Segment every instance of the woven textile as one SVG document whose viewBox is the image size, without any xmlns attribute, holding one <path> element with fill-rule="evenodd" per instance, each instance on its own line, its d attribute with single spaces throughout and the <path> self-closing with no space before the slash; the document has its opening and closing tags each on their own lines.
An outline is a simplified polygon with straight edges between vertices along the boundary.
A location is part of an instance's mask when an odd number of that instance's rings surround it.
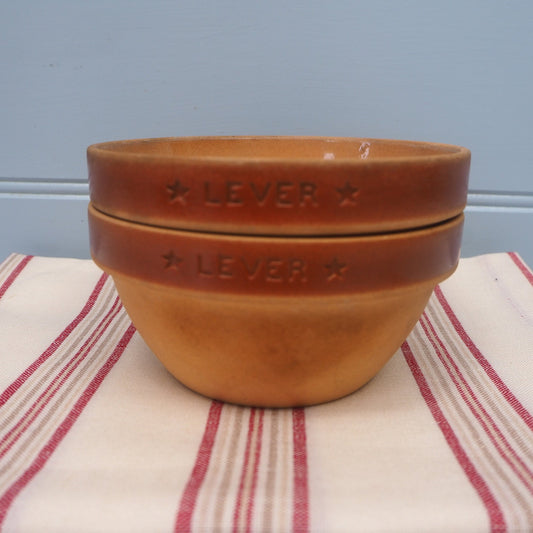
<svg viewBox="0 0 533 533">
<path fill-rule="evenodd" d="M 280 409 L 245 408 L 209 400 L 185 388 L 170 376 L 142 341 L 122 307 L 111 279 L 90 261 L 11 255 L 0 266 L 0 532 L 164 532 L 181 531 L 322 532 L 533 531 L 533 274 L 516 253 L 463 258 L 455 275 L 437 287 L 416 327 L 385 368 L 364 388 L 341 400 L 310 408 Z"/>
</svg>

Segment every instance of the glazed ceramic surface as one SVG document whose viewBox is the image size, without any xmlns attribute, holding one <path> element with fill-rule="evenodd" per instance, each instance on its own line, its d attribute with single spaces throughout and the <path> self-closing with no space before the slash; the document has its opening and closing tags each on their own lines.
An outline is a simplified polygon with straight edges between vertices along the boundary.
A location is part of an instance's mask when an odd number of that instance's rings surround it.
<svg viewBox="0 0 533 533">
<path fill-rule="evenodd" d="M 466 203 L 470 153 L 467 149 L 455 146 L 430 143 L 350 138 L 281 137 L 193 137 L 120 141 L 94 145 L 88 148 L 88 160 L 91 201 L 101 211 L 114 216 L 147 224 L 198 231 L 243 234 L 286 235 L 347 235 L 388 232 L 434 224 L 461 214 Z"/>
<path fill-rule="evenodd" d="M 385 290 L 439 278 L 455 266 L 458 260 L 464 215 L 431 227 L 388 234 L 362 236 L 289 238 L 225 235 L 167 229 L 121 220 L 102 213 L 90 205 L 89 216 L 92 254 L 97 262 L 112 270 L 143 280 L 190 290 L 251 295 L 257 294 L 290 296 L 294 294 L 319 295 Z"/>
</svg>

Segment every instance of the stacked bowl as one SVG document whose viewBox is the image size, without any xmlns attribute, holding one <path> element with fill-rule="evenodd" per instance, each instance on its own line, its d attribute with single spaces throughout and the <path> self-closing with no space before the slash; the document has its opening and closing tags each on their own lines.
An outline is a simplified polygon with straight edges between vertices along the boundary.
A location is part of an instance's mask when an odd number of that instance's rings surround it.
<svg viewBox="0 0 533 533">
<path fill-rule="evenodd" d="M 369 381 L 393 355 L 418 320 L 436 284 L 451 275 L 458 264 L 471 154 L 467 149 L 444 144 L 351 138 L 287 137 L 191 137 L 117 141 L 88 147 L 90 195 L 89 218 L 91 251 L 94 261 L 112 277 L 125 307 L 140 334 L 165 367 L 186 386 L 212 398 L 245 405 L 282 407 L 320 403 L 348 395 Z"/>
</svg>

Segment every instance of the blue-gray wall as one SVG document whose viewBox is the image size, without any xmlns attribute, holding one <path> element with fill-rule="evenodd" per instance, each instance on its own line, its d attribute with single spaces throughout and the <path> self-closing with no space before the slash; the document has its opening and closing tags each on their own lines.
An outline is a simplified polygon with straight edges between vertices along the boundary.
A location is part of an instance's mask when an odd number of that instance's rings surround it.
<svg viewBox="0 0 533 533">
<path fill-rule="evenodd" d="M 524 1 L 332 0 L 209 1 L 125 0 L 17 0 L 0 4 L 0 260 L 12 251 L 45 255 L 87 257 L 85 148 L 90 143 L 121 138 L 206 134 L 302 134 L 402 138 L 459 144 L 471 148 L 473 157 L 463 256 L 515 249 L 533 266 L 533 132 L 533 2 Z"/>
</svg>

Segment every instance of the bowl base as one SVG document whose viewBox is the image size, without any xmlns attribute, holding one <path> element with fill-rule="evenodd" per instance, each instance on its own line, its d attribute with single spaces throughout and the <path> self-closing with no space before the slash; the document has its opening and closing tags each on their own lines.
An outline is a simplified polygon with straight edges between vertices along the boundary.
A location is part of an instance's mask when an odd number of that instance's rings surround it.
<svg viewBox="0 0 533 533">
<path fill-rule="evenodd" d="M 288 407 L 312 405 L 338 399 L 358 389 L 375 376 L 401 345 L 421 315 L 436 283 L 432 281 L 401 289 L 341 296 L 313 297 L 250 297 L 238 295 L 215 295 L 163 286 L 114 273 L 113 278 L 123 303 L 138 331 L 169 372 L 187 387 L 208 397 L 231 403 L 264 407 Z"/>
</svg>

